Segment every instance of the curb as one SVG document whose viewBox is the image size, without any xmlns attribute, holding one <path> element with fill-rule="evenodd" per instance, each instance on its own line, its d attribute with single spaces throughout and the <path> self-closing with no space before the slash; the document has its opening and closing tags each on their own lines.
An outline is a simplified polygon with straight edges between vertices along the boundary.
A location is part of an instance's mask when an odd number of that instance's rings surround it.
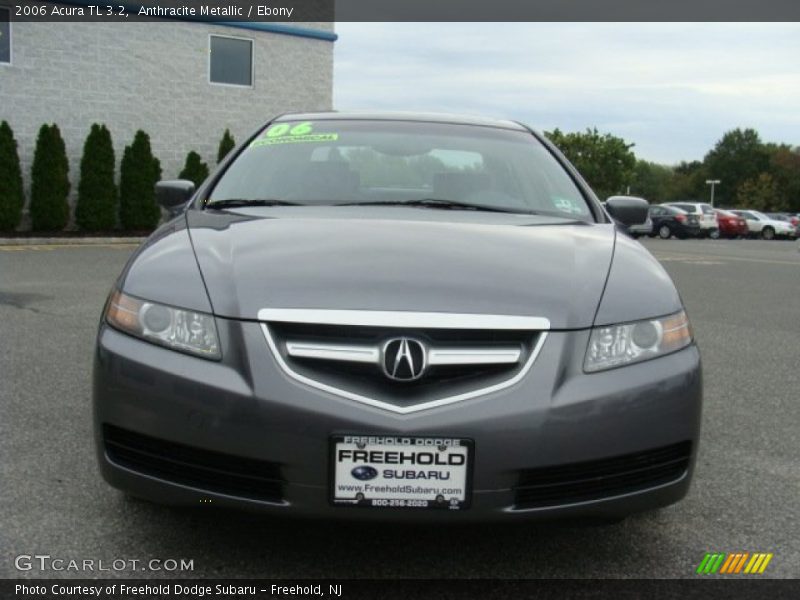
<svg viewBox="0 0 800 600">
<path fill-rule="evenodd" d="M 66 237 L 62 238 L 56 237 L 49 238 L 43 237 L 31 237 L 29 238 L 0 238 L 0 246 L 29 246 L 52 245 L 81 245 L 79 246 L 92 245 L 141 244 L 147 237 Z"/>
</svg>

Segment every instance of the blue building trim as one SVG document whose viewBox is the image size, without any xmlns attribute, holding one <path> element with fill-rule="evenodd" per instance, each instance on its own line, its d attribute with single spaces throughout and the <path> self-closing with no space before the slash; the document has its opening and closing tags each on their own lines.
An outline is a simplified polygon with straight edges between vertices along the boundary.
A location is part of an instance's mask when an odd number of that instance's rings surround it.
<svg viewBox="0 0 800 600">
<path fill-rule="evenodd" d="M 337 40 L 338 36 L 336 33 L 308 28 L 289 25 L 285 25 L 278 23 L 231 21 L 229 22 L 211 22 L 217 25 L 231 27 L 289 35 L 299 37 L 323 40 L 333 42 Z"/>
<path fill-rule="evenodd" d="M 200 22 L 214 25 L 287 35 L 297 37 L 333 42 L 338 39 L 338 35 L 332 32 L 291 25 L 286 25 L 281 23 L 250 21 L 217 21 L 209 17 L 193 16 L 183 17 L 158 17 L 163 20 L 174 20 L 190 22 Z M 96 0 L 54 0 L 52 4 L 59 4 L 79 6 L 85 6 L 101 4 Z M 142 5 L 124 3 L 120 4 L 131 14 L 136 14 Z"/>
</svg>

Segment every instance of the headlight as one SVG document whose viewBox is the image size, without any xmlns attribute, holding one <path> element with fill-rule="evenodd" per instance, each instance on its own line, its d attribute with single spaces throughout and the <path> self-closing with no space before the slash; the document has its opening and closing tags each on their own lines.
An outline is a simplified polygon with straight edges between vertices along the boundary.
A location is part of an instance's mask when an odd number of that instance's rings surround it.
<svg viewBox="0 0 800 600">
<path fill-rule="evenodd" d="M 142 300 L 126 295 L 119 291 L 114 291 L 108 301 L 105 316 L 108 323 L 115 328 L 148 341 L 176 350 L 211 359 L 220 359 L 221 357 L 214 318 L 210 315 L 172 307 Z"/>
<path fill-rule="evenodd" d="M 693 339 L 688 319 L 684 311 L 675 314 L 667 317 L 624 324 L 594 328 L 591 333 L 584 364 L 584 372 L 595 372 L 646 360 L 676 351 L 689 345 Z"/>
</svg>

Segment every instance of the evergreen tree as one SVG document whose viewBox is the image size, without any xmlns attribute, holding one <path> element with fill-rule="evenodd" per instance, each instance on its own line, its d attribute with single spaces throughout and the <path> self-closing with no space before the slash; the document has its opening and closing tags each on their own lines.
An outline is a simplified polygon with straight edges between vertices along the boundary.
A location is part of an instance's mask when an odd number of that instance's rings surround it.
<svg viewBox="0 0 800 600">
<path fill-rule="evenodd" d="M 84 145 L 80 168 L 80 181 L 78 187 L 78 196 L 75 213 L 77 225 L 83 230 L 92 231 L 110 230 L 115 227 L 117 210 L 117 192 L 114 182 L 115 159 L 111 135 L 106 126 L 94 123 Z"/>
<path fill-rule="evenodd" d="M 120 168 L 120 221 L 123 228 L 127 230 L 151 230 L 155 228 L 160 218 L 160 210 L 155 200 L 155 184 L 160 180 L 161 174 L 160 162 L 152 154 L 149 137 L 144 131 L 140 130 L 135 133 L 133 143 L 125 148 Z"/>
<path fill-rule="evenodd" d="M 45 124 L 40 129 L 37 139 L 32 168 L 30 213 L 33 231 L 55 231 L 63 229 L 67 224 L 69 213 L 68 197 L 70 186 L 68 175 L 69 169 L 65 145 L 57 125 L 49 126 Z"/>
<path fill-rule="evenodd" d="M 16 141 L 11 128 L 5 120 L 0 125 L 0 231 L 13 231 L 20 223 L 24 201 L 23 182 Z"/>
<path fill-rule="evenodd" d="M 194 151 L 190 151 L 186 158 L 185 165 L 179 176 L 180 179 L 185 179 L 191 181 L 195 184 L 195 187 L 199 187 L 202 182 L 208 177 L 209 173 L 208 165 L 202 161 L 200 155 Z"/>
<path fill-rule="evenodd" d="M 220 163 L 223 159 L 235 146 L 235 141 L 229 130 L 227 127 L 219 144 L 218 153 L 218 158 L 217 162 Z"/>
</svg>

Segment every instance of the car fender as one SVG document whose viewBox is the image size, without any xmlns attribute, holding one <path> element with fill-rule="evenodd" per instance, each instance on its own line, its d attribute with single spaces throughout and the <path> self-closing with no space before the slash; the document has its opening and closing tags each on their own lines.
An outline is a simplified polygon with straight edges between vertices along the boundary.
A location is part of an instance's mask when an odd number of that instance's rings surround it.
<svg viewBox="0 0 800 600">
<path fill-rule="evenodd" d="M 117 288 L 130 295 L 147 300 L 192 310 L 209 313 L 213 312 L 207 291 L 200 272 L 187 228 L 185 215 L 181 215 L 157 229 L 137 250 L 130 258 L 117 282 Z"/>
<path fill-rule="evenodd" d="M 682 302 L 674 284 L 664 268 L 648 251 L 642 251 L 643 247 L 625 236 L 616 235 L 614 254 L 605 287 L 594 322 L 594 326 L 600 326 L 633 321 L 671 314 L 682 309 Z"/>
</svg>

